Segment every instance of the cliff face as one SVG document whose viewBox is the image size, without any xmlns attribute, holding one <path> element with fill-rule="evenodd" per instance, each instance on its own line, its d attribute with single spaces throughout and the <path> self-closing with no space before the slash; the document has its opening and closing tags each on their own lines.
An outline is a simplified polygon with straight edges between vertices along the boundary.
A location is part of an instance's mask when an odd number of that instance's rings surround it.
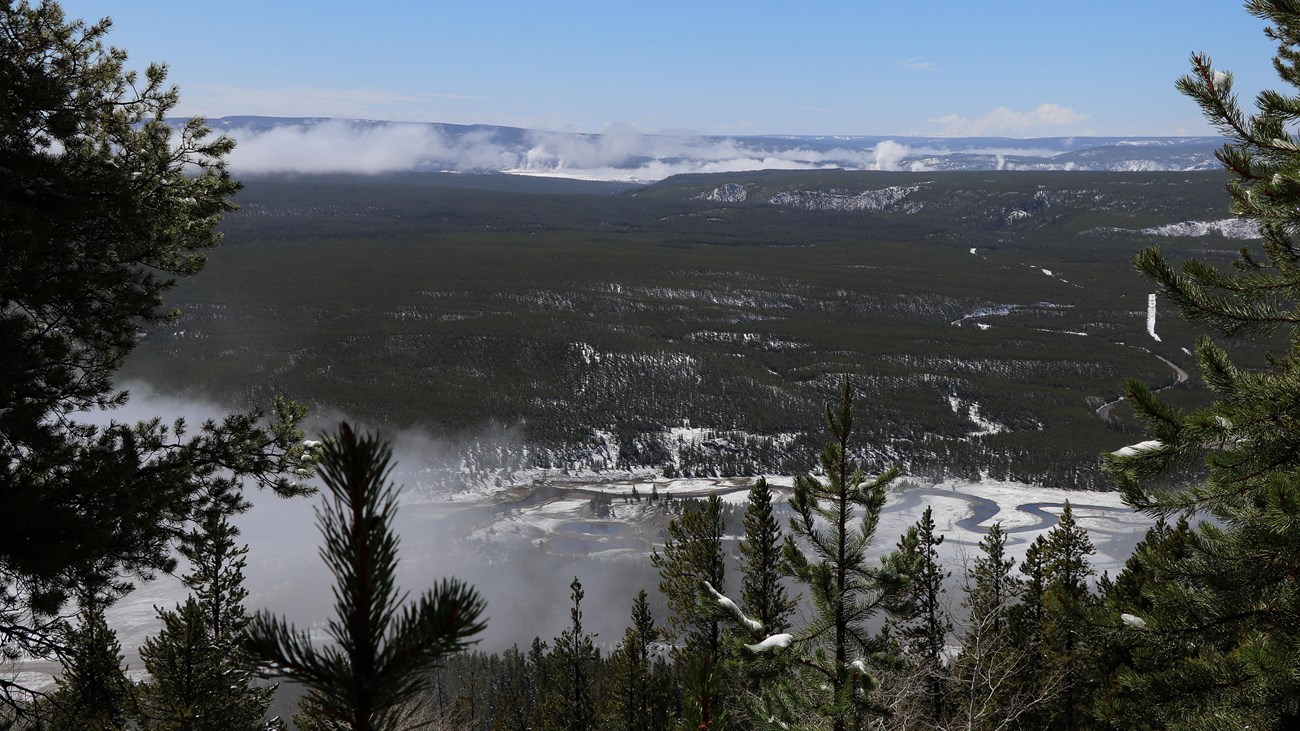
<svg viewBox="0 0 1300 731">
<path fill-rule="evenodd" d="M 908 196 L 920 189 L 920 184 L 909 186 L 892 186 L 878 190 L 856 191 L 834 189 L 826 191 L 783 191 L 773 196 L 769 202 L 774 205 L 791 207 L 813 211 L 851 211 L 855 212 L 894 211 L 913 213 L 921 210 L 923 204 L 915 202 L 904 202 Z"/>
</svg>

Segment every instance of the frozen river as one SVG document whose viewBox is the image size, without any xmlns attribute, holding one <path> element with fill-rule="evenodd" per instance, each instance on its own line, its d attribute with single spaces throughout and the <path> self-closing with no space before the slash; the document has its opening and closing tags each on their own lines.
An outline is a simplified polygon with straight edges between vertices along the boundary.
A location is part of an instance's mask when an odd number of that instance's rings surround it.
<svg viewBox="0 0 1300 731">
<path fill-rule="evenodd" d="M 492 493 L 446 503 L 408 493 L 402 501 L 396 527 L 401 536 L 399 584 L 416 595 L 444 576 L 454 575 L 473 583 L 488 600 L 489 626 L 483 648 L 494 649 L 555 635 L 568 623 L 568 581 L 580 575 L 587 593 L 586 618 L 602 639 L 620 637 L 632 596 L 643 587 L 655 596 L 657 576 L 648 559 L 650 550 L 660 545 L 668 516 L 645 500 L 654 490 L 660 497 L 702 497 L 715 494 L 732 503 L 744 503 L 751 479 L 666 479 L 646 477 L 602 479 L 542 478 Z M 1008 535 L 1008 551 L 1019 560 L 1032 540 L 1055 525 L 1066 500 L 1096 546 L 1093 568 L 1115 574 L 1152 521 L 1124 506 L 1116 493 L 1078 492 L 996 481 L 947 481 L 891 490 L 874 543 L 877 554 L 890 549 L 927 506 L 932 507 L 938 529 L 946 538 L 940 550 L 947 568 L 958 581 L 965 562 L 973 561 L 987 528 L 999 521 Z M 247 576 L 249 610 L 268 609 L 306 627 L 321 628 L 330 611 L 332 579 L 317 555 L 319 539 L 313 510 L 320 498 L 286 500 L 259 495 L 256 506 L 239 520 L 241 539 L 249 544 Z M 184 588 L 176 577 L 165 576 L 142 585 L 110 610 L 110 622 L 118 632 L 134 675 L 142 668 L 134 649 L 158 628 L 154 606 L 170 607 L 184 598 Z M 611 496 L 612 515 L 599 518 L 591 514 L 591 499 L 600 492 Z M 768 477 L 780 501 L 788 499 L 792 477 Z M 50 672 L 42 665 L 21 670 Z M 631 502 L 634 487 L 643 500 Z"/>
</svg>

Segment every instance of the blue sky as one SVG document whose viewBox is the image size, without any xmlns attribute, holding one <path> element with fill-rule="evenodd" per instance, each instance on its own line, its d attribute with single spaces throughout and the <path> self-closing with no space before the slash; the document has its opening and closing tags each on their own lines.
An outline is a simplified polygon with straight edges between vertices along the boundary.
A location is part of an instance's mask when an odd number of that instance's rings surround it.
<svg viewBox="0 0 1300 731">
<path fill-rule="evenodd" d="M 1095 0 L 1090 3 L 1012 0 L 903 2 L 617 2 L 303 2 L 274 0 L 209 2 L 64 0 L 69 17 L 114 18 L 110 42 L 128 51 L 133 67 L 163 60 L 182 91 L 181 114 L 315 116 L 514 125 L 564 131 L 603 131 L 611 125 L 629 125 L 641 131 L 709 134 L 976 135 L 1010 136 L 1210 134 L 1195 105 L 1172 88 L 1193 50 L 1209 52 L 1218 68 L 1233 71 L 1244 99 L 1278 83 L 1269 64 L 1274 48 L 1240 3 L 1217 0 Z"/>
</svg>

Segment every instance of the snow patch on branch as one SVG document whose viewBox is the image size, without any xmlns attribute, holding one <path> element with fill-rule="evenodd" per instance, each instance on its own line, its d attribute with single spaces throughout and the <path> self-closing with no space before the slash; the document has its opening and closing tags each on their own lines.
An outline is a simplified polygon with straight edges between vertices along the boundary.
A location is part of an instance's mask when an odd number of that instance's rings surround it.
<svg viewBox="0 0 1300 731">
<path fill-rule="evenodd" d="M 737 617 L 748 627 L 753 631 L 757 632 L 762 630 L 763 626 L 760 622 L 745 615 L 736 604 L 734 601 L 717 591 L 709 582 L 705 581 L 704 584 L 717 602 Z"/>
<path fill-rule="evenodd" d="M 788 633 L 779 633 L 781 634 L 770 635 L 762 641 L 756 644 L 746 644 L 745 647 L 752 652 L 762 652 L 775 647 L 787 648 L 793 643 L 793 636 Z"/>
<path fill-rule="evenodd" d="M 1143 453 L 1155 450 L 1165 446 L 1160 440 L 1148 440 L 1136 444 L 1127 446 L 1113 452 L 1112 455 L 1123 458 L 1137 456 Z"/>
<path fill-rule="evenodd" d="M 1128 626 L 1137 629 L 1144 629 L 1147 625 L 1146 621 L 1142 618 L 1132 614 L 1126 613 L 1122 613 L 1120 616 L 1122 621 Z"/>
</svg>

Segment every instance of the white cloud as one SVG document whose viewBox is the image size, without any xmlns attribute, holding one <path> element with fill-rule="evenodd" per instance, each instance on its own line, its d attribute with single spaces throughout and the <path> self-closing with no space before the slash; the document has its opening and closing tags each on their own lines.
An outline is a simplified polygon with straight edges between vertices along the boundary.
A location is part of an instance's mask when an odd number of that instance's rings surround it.
<svg viewBox="0 0 1300 731">
<path fill-rule="evenodd" d="M 940 70 L 938 66 L 930 61 L 919 58 L 909 58 L 897 62 L 896 65 L 909 70 L 916 71 L 935 71 Z"/>
<path fill-rule="evenodd" d="M 983 116 L 973 120 L 951 113 L 928 121 L 942 125 L 942 129 L 937 133 L 946 136 L 1003 136 L 1022 137 L 1042 134 L 1053 131 L 1053 128 L 1065 127 L 1085 121 L 1089 117 L 1072 109 L 1055 104 L 1045 103 L 1028 112 L 1017 111 L 1004 106 L 995 109 Z"/>
</svg>

